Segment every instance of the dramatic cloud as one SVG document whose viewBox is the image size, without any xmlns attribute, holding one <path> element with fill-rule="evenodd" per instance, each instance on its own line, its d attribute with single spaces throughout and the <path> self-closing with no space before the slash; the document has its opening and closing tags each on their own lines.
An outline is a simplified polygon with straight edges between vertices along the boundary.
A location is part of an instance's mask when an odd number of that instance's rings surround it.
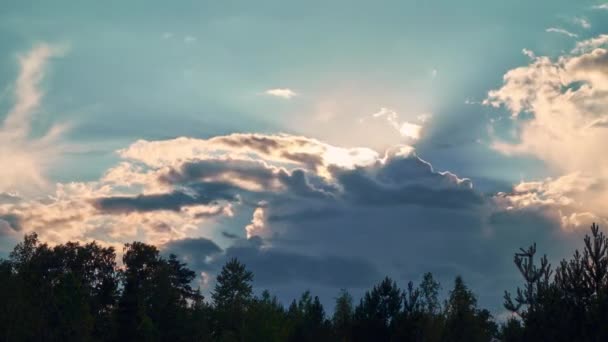
<svg viewBox="0 0 608 342">
<path fill-rule="evenodd" d="M 13 89 L 14 97 L 14 105 L 9 111 L 3 123 L 0 127 L 0 162 L 3 166 L 0 170 L 0 192 L 7 191 L 13 191 L 30 192 L 35 191 L 46 185 L 45 172 L 61 152 L 57 140 L 66 127 L 58 125 L 51 127 L 43 136 L 31 136 L 31 126 L 33 117 L 39 109 L 43 93 L 39 88 L 44 75 L 48 60 L 60 53 L 58 48 L 44 44 L 36 46 L 26 54 L 18 56 L 19 68 L 19 74 Z"/>
<path fill-rule="evenodd" d="M 591 219 L 587 212 L 594 213 L 595 217 L 608 210 L 608 191 L 605 185 L 608 180 L 608 158 L 602 149 L 608 142 L 608 115 L 605 110 L 608 106 L 608 50 L 596 47 L 606 42 L 605 36 L 578 43 L 574 54 L 560 57 L 554 61 L 547 57 L 535 57 L 530 65 L 511 70 L 504 75 L 504 84 L 500 89 L 491 91 L 485 103 L 496 107 L 503 106 L 511 112 L 511 117 L 517 125 L 517 137 L 515 142 L 497 139 L 493 147 L 506 154 L 525 154 L 534 156 L 545 162 L 555 172 L 564 176 L 553 180 L 549 179 L 540 183 L 525 183 L 516 188 L 511 200 L 516 203 L 532 205 L 551 204 L 562 211 L 562 222 L 568 222 L 568 217 L 584 215 Z M 576 219 L 567 224 L 583 221 Z"/>
<path fill-rule="evenodd" d="M 546 226 L 556 218 L 532 212 L 518 222 L 518 229 L 512 230 L 509 226 L 520 212 L 529 212 L 529 208 L 515 204 L 516 198 L 489 198 L 476 192 L 471 181 L 448 172 L 438 172 L 427 162 L 419 158 L 411 146 L 397 146 L 382 154 L 363 148 L 343 148 L 305 137 L 289 135 L 234 134 L 206 139 L 182 138 L 160 141 L 138 141 L 117 153 L 123 159 L 95 182 L 59 184 L 53 196 L 36 199 L 25 199 L 6 194 L 0 202 L 0 232 L 6 237 L 36 231 L 42 240 L 53 243 L 96 240 L 105 245 L 119 247 L 122 243 L 137 240 L 162 246 L 163 252 L 180 254 L 197 272 L 204 286 L 210 286 L 216 273 L 228 258 L 238 257 L 256 273 L 256 285 L 289 292 L 288 284 L 298 281 L 328 299 L 342 286 L 358 291 L 370 286 L 383 275 L 389 275 L 401 282 L 411 280 L 426 271 L 436 271 L 445 283 L 458 274 L 464 275 L 484 294 L 492 293 L 490 304 L 498 306 L 500 294 L 495 291 L 498 282 L 514 282 L 513 273 L 505 273 L 513 265 L 500 259 L 533 239 L 539 243 L 546 240 L 543 229 L 532 234 L 521 232 L 531 226 Z M 570 217 L 573 222 L 584 218 L 579 215 Z"/>
<path fill-rule="evenodd" d="M 272 96 L 279 97 L 287 99 L 289 99 L 297 95 L 298 94 L 294 91 L 288 88 L 277 88 L 273 89 L 268 89 L 265 93 Z"/>
</svg>

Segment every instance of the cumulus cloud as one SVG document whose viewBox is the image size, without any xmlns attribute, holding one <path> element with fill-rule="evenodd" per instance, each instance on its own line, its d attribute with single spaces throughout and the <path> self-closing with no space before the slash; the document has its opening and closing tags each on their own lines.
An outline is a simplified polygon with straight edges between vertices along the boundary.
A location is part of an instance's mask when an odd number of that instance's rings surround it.
<svg viewBox="0 0 608 342">
<path fill-rule="evenodd" d="M 31 136 L 31 130 L 32 120 L 39 109 L 44 92 L 40 89 L 49 59 L 61 54 L 61 49 L 47 44 L 39 44 L 25 54 L 18 56 L 19 68 L 18 76 L 13 88 L 14 104 L 7 114 L 5 119 L 0 128 L 0 164 L 4 165 L 0 170 L 0 192 L 14 191 L 29 192 L 35 191 L 47 185 L 45 172 L 60 154 L 61 148 L 58 143 L 58 139 L 67 126 L 61 125 L 54 125 L 41 136 Z"/>
<path fill-rule="evenodd" d="M 266 90 L 265 94 L 269 95 L 286 99 L 289 99 L 296 96 L 297 94 L 296 92 L 288 88 L 273 88 L 275 89 L 270 89 Z"/>
<path fill-rule="evenodd" d="M 580 42 L 572 55 L 565 55 L 553 60 L 547 57 L 535 57 L 529 65 L 516 68 L 505 73 L 503 86 L 499 89 L 490 91 L 485 104 L 508 109 L 517 127 L 517 140 L 511 143 L 497 138 L 492 146 L 502 153 L 532 155 L 545 162 L 560 177 L 540 183 L 523 183 L 528 187 L 535 185 L 539 188 L 531 192 L 520 192 L 517 187 L 511 197 L 515 202 L 537 205 L 542 202 L 553 205 L 557 208 L 563 207 L 563 216 L 581 215 L 588 211 L 597 215 L 607 211 L 608 192 L 604 186 L 608 178 L 608 159 L 602 149 L 608 143 L 607 116 L 605 109 L 608 105 L 608 50 L 597 47 L 606 42 L 605 36 Z M 587 184 L 568 190 L 568 195 L 558 195 L 563 187 L 572 184 Z M 575 213 L 572 206 L 574 202 L 581 203 Z"/>
<path fill-rule="evenodd" d="M 544 31 L 551 33 L 556 33 L 568 36 L 569 37 L 574 38 L 578 37 L 578 35 L 561 28 L 551 27 L 549 28 L 548 28 Z"/>
<path fill-rule="evenodd" d="M 553 221 L 552 217 L 531 214 L 519 220 L 515 230 L 510 225 L 525 208 L 505 205 L 476 192 L 471 181 L 447 171 L 440 172 L 418 157 L 411 146 L 398 146 L 380 154 L 370 149 L 338 147 L 307 137 L 289 135 L 234 134 L 206 139 L 182 138 L 159 141 L 138 141 L 117 152 L 122 160 L 95 182 L 59 184 L 51 197 L 28 199 L 7 195 L 0 202 L 0 233 L 6 236 L 36 231 L 42 240 L 51 243 L 96 240 L 105 245 L 119 247 L 121 243 L 137 240 L 162 246 L 163 252 L 181 255 L 201 276 L 201 281 L 208 285 L 227 258 L 238 257 L 256 273 L 256 285 L 277 288 L 295 281 L 330 299 L 339 287 L 366 289 L 386 273 L 403 283 L 427 271 L 435 271 L 444 282 L 460 273 L 478 286 L 480 292 L 494 295 L 492 304 L 499 303 L 498 282 L 511 281 L 506 272 L 513 265 L 500 261 L 518 247 L 533 240 L 543 242 L 542 230 L 536 235 L 527 233 L 528 227 Z M 585 221 L 584 214 L 572 211 L 567 218 L 571 222 Z M 219 236 L 223 245 L 213 242 Z"/>
<path fill-rule="evenodd" d="M 268 230 L 266 226 L 266 219 L 264 209 L 263 207 L 257 207 L 254 211 L 252 220 L 250 224 L 245 227 L 246 234 L 247 238 L 251 238 L 254 236 L 264 237 L 268 237 Z"/>
<path fill-rule="evenodd" d="M 259 235 L 267 237 L 265 209 L 258 203 L 282 203 L 295 202 L 324 204 L 337 199 L 363 202 L 365 196 L 359 187 L 363 185 L 374 194 L 374 201 L 386 201 L 389 196 L 395 196 L 405 203 L 433 204 L 424 202 L 433 193 L 447 190 L 453 182 L 455 189 L 465 182 L 450 174 L 436 173 L 426 164 L 413 155 L 409 147 L 402 147 L 383 157 L 373 150 L 361 148 L 341 148 L 301 136 L 279 135 L 236 134 L 208 139 L 193 139 L 181 138 L 163 141 L 139 141 L 118 152 L 123 160 L 108 170 L 97 182 L 58 184 L 52 196 L 28 199 L 5 193 L 0 204 L 0 215 L 11 215 L 11 227 L 18 221 L 25 231 L 40 231 L 41 238 L 54 242 L 103 238 L 115 243 L 124 242 L 137 236 L 148 242 L 161 243 L 201 231 L 201 224 L 223 217 L 233 217 L 235 207 L 258 207 L 251 225 L 246 228 L 248 236 Z M 421 168 L 418 176 L 414 170 L 409 181 L 401 184 L 391 174 L 396 159 L 413 159 L 411 169 Z M 417 191 L 416 186 L 423 186 L 418 195 L 405 195 L 408 186 Z M 444 184 L 438 188 L 434 181 Z"/>
<path fill-rule="evenodd" d="M 592 177 L 576 172 L 556 178 L 549 178 L 539 181 L 522 182 L 516 185 L 510 193 L 498 193 L 494 198 L 500 206 L 509 210 L 519 211 L 534 210 L 559 223 L 565 230 L 573 230 L 583 227 L 587 227 L 593 222 L 601 224 L 606 223 L 606 219 L 592 212 L 596 210 L 601 213 L 601 208 L 596 205 L 602 201 L 604 196 L 604 180 Z"/>
</svg>

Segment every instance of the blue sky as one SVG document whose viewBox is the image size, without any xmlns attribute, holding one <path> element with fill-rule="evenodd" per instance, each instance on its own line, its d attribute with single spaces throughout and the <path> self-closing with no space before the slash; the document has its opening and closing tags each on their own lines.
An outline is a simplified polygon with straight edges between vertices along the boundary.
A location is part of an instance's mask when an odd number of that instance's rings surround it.
<svg viewBox="0 0 608 342">
<path fill-rule="evenodd" d="M 341 286 L 357 294 L 387 273 L 403 284 L 430 269 L 443 281 L 461 273 L 480 294 L 481 303 L 499 313 L 502 289 L 517 282 L 510 253 L 535 240 L 555 259 L 569 254 L 590 221 L 603 222 L 604 181 L 608 180 L 608 158 L 594 158 L 607 136 L 604 127 L 606 79 L 605 59 L 608 7 L 597 1 L 467 1 L 254 1 L 167 1 L 51 2 L 5 1 L 0 12 L 0 121 L 1 163 L 12 166 L 0 174 L 0 244 L 4 252 L 26 232 L 37 231 L 48 243 L 95 239 L 114 246 L 137 239 L 186 255 L 208 287 L 223 259 L 237 255 L 261 274 L 259 284 L 289 298 L 309 287 L 330 301 Z"/>
</svg>

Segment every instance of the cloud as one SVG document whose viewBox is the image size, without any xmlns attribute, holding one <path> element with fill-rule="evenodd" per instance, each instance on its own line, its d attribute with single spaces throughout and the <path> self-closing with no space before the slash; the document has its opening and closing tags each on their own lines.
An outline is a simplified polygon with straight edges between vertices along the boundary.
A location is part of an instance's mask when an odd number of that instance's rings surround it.
<svg viewBox="0 0 608 342">
<path fill-rule="evenodd" d="M 516 202 L 533 206 L 550 205 L 562 211 L 562 217 L 582 214 L 589 212 L 597 216 L 607 211 L 608 189 L 604 185 L 608 180 L 608 159 L 602 149 L 608 142 L 608 132 L 605 123 L 608 119 L 605 109 L 608 105 L 608 50 L 596 46 L 606 43 L 605 36 L 579 42 L 572 55 L 561 56 L 554 60 L 547 57 L 535 57 L 529 65 L 516 68 L 507 72 L 504 77 L 504 83 L 501 88 L 489 92 L 485 104 L 508 109 L 517 129 L 517 136 L 514 142 L 496 138 L 492 147 L 506 155 L 531 155 L 546 163 L 549 168 L 560 177 L 537 184 L 539 188 L 531 193 L 516 192 L 508 196 Z M 568 190 L 567 195 L 558 195 L 562 186 L 575 182 L 592 185 Z"/>
<path fill-rule="evenodd" d="M 596 37 L 578 42 L 577 41 L 575 48 L 571 52 L 575 54 L 581 53 L 588 52 L 595 49 L 607 44 L 608 42 L 608 35 L 603 34 Z"/>
<path fill-rule="evenodd" d="M 234 190 L 230 185 L 221 183 L 204 183 L 192 188 L 190 193 L 179 191 L 173 191 L 169 193 L 131 196 L 119 196 L 99 198 L 94 200 L 94 205 L 97 209 L 106 213 L 117 213 L 146 212 L 162 210 L 175 211 L 179 212 L 184 207 L 188 206 L 216 204 L 221 201 L 234 201 L 238 198 L 230 192 Z M 203 213 L 203 215 L 213 216 L 207 213 Z M 222 213 L 222 211 L 218 211 L 217 214 Z"/>
<path fill-rule="evenodd" d="M 246 264 L 247 268 L 255 274 L 254 283 L 258 288 L 265 288 L 269 286 L 286 285 L 297 282 L 314 283 L 336 288 L 345 287 L 361 287 L 377 280 L 382 275 L 371 264 L 360 259 L 326 255 L 312 256 L 291 252 L 284 250 L 264 247 L 258 239 L 239 240 L 233 245 L 223 250 L 210 240 L 203 238 L 198 238 L 172 241 L 161 248 L 165 254 L 173 253 L 179 256 L 192 267 L 205 273 L 218 272 L 223 264 L 231 258 L 237 258 Z"/>
<path fill-rule="evenodd" d="M 560 28 L 550 27 L 552 28 L 548 28 L 544 31 L 551 33 L 556 33 L 568 36 L 568 37 L 575 38 L 579 36 L 564 29 Z"/>
<path fill-rule="evenodd" d="M 416 140 L 420 139 L 423 127 L 420 125 L 412 123 L 405 121 L 399 122 L 399 117 L 396 111 L 391 109 L 382 107 L 378 112 L 372 114 L 372 118 L 385 118 L 390 125 L 396 130 L 398 131 L 401 136 L 412 140 Z M 421 122 L 423 122 L 426 117 L 422 117 Z"/>
<path fill-rule="evenodd" d="M 573 23 L 585 29 L 589 29 L 591 28 L 591 24 L 586 18 L 580 17 L 574 17 L 572 20 Z"/>
<path fill-rule="evenodd" d="M 433 115 L 430 113 L 424 113 L 417 116 L 418 121 L 422 122 L 420 123 L 425 123 L 431 119 Z"/>
<path fill-rule="evenodd" d="M 173 37 L 173 33 L 169 32 L 164 32 L 161 36 L 162 39 L 171 39 Z"/>
<path fill-rule="evenodd" d="M 534 52 L 528 49 L 524 48 L 523 50 L 522 48 L 522 52 L 523 54 L 531 59 L 534 59 L 536 56 Z"/>
<path fill-rule="evenodd" d="M 193 36 L 189 35 L 188 35 L 184 37 L 184 42 L 187 43 L 193 43 L 197 41 L 197 38 Z"/>
<path fill-rule="evenodd" d="M 464 275 L 497 307 L 501 300 L 497 287 L 515 282 L 514 270 L 506 255 L 532 240 L 547 242 L 547 228 L 528 233 L 529 227 L 546 227 L 561 219 L 523 206 L 507 208 L 506 202 L 516 200 L 487 197 L 475 190 L 471 181 L 447 171 L 437 171 L 427 162 L 418 157 L 411 146 L 397 146 L 381 154 L 365 148 L 344 148 L 306 137 L 292 135 L 234 134 L 206 139 L 180 138 L 158 141 L 138 141 L 117 152 L 121 160 L 98 180 L 84 183 L 58 184 L 52 196 L 34 199 L 9 196 L 0 205 L 0 230 L 4 236 L 14 236 L 19 225 L 19 234 L 36 231 L 42 240 L 51 244 L 69 241 L 93 241 L 119 248 L 122 243 L 136 240 L 161 246 L 164 253 L 174 253 L 183 258 L 201 276 L 201 282 L 211 286 L 215 275 L 228 258 L 237 257 L 256 273 L 255 285 L 286 292 L 295 281 L 330 299 L 340 286 L 361 291 L 388 274 L 403 283 L 427 271 L 435 271 L 444 282 L 458 274 Z M 564 212 L 570 222 L 586 221 L 582 212 Z M 521 212 L 529 212 L 514 228 L 509 225 Z M 551 247 L 559 248 L 564 243 L 552 241 Z M 221 245 L 213 240 L 220 237 Z"/>
<path fill-rule="evenodd" d="M 189 267 L 193 268 L 199 271 L 208 271 L 214 267 L 210 263 L 210 259 L 222 253 L 223 251 L 217 244 L 209 239 L 200 237 L 198 238 L 188 238 L 171 241 L 161 246 L 161 250 L 166 254 L 174 254 L 180 257 L 183 261 L 188 263 Z"/>
<path fill-rule="evenodd" d="M 0 164 L 5 165 L 0 170 L 0 192 L 12 191 L 31 192 L 36 191 L 47 185 L 45 177 L 45 172 L 58 157 L 62 150 L 57 141 L 66 128 L 66 125 L 56 125 L 51 127 L 41 136 L 31 137 L 31 125 L 34 117 L 40 106 L 43 95 L 40 85 L 44 76 L 49 59 L 62 53 L 61 49 L 47 44 L 39 44 L 27 53 L 18 56 L 19 72 L 14 88 L 14 104 L 7 114 L 5 119 L 0 128 Z"/>
<path fill-rule="evenodd" d="M 596 202 L 603 201 L 605 189 L 605 180 L 592 177 L 576 172 L 553 179 L 549 178 L 539 181 L 522 182 L 514 187 L 511 193 L 499 193 L 494 198 L 500 206 L 509 210 L 534 210 L 542 213 L 548 217 L 554 217 L 564 229 L 573 230 L 589 226 L 593 222 L 601 224 L 608 223 L 606 219 L 591 212 L 598 209 Z"/>
<path fill-rule="evenodd" d="M 289 99 L 296 96 L 297 94 L 296 92 L 288 88 L 275 88 L 273 89 L 269 89 L 264 92 L 268 95 L 269 95 L 286 99 Z"/>
<path fill-rule="evenodd" d="M 246 235 L 248 239 L 254 236 L 263 237 L 268 237 L 268 230 L 266 226 L 266 219 L 264 209 L 263 207 L 259 207 L 254 210 L 253 217 L 251 223 L 245 227 Z"/>
<path fill-rule="evenodd" d="M 8 215 L 24 227 L 24 232 L 40 231 L 41 238 L 56 242 L 105 238 L 111 243 L 125 242 L 137 236 L 145 241 L 156 243 L 187 236 L 203 223 L 234 215 L 234 207 L 256 207 L 251 224 L 243 228 L 248 236 L 272 237 L 276 234 L 267 223 L 271 220 L 283 222 L 306 212 L 317 212 L 322 208 L 329 212 L 340 212 L 345 205 L 412 205 L 446 207 L 474 206 L 480 204 L 480 198 L 471 191 L 471 183 L 448 172 L 437 172 L 427 163 L 418 158 L 408 146 L 399 147 L 382 156 L 371 150 L 359 148 L 342 148 L 304 137 L 285 135 L 236 134 L 205 139 L 191 139 L 181 138 L 163 141 L 139 141 L 117 153 L 124 159 L 106 172 L 100 180 L 86 183 L 58 184 L 52 196 L 36 199 L 22 198 L 6 194 L 0 206 L 0 215 Z M 290 206 L 284 212 L 268 211 L 267 206 Z M 302 203 L 292 208 L 289 203 Z"/>
<path fill-rule="evenodd" d="M 21 222 L 20 218 L 16 215 L 12 214 L 3 214 L 5 215 L 0 215 L 0 221 L 7 225 L 7 227 L 8 227 L 15 231 L 21 231 L 22 229 Z"/>
<path fill-rule="evenodd" d="M 593 6 L 592 8 L 598 10 L 608 10 L 608 3 L 604 3 L 606 4 L 601 4 Z"/>
</svg>

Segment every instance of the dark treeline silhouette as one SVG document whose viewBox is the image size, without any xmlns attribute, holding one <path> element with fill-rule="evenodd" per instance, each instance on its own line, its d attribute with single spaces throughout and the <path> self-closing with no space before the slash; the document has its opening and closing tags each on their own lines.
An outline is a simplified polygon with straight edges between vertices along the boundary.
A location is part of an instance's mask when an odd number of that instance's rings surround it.
<svg viewBox="0 0 608 342">
<path fill-rule="evenodd" d="M 210 299 L 204 299 L 199 290 L 192 287 L 196 274 L 174 255 L 164 258 L 156 247 L 138 242 L 124 245 L 122 266 L 118 268 L 115 249 L 95 244 L 68 243 L 51 247 L 38 241 L 36 234 L 27 235 L 14 249 L 7 260 L 0 260 L 0 341 L 328 341 L 608 341 L 608 238 L 593 224 L 590 236 L 585 236 L 583 253 L 576 251 L 572 259 L 562 261 L 553 271 L 545 256 L 535 263 L 536 245 L 515 254 L 515 263 L 524 278 L 523 286 L 513 295 L 505 292 L 505 308 L 513 312 L 513 317 L 501 324 L 496 323 L 489 311 L 477 307 L 476 297 L 460 276 L 456 278 L 446 299 L 439 299 L 440 285 L 429 272 L 416 287 L 411 281 L 403 290 L 388 276 L 364 294 L 357 304 L 345 289 L 337 295 L 333 315 L 327 314 L 318 297 L 307 291 L 285 308 L 268 290 L 255 297 L 252 287 L 254 275 L 236 259 L 229 260 L 219 273 Z"/>
</svg>

